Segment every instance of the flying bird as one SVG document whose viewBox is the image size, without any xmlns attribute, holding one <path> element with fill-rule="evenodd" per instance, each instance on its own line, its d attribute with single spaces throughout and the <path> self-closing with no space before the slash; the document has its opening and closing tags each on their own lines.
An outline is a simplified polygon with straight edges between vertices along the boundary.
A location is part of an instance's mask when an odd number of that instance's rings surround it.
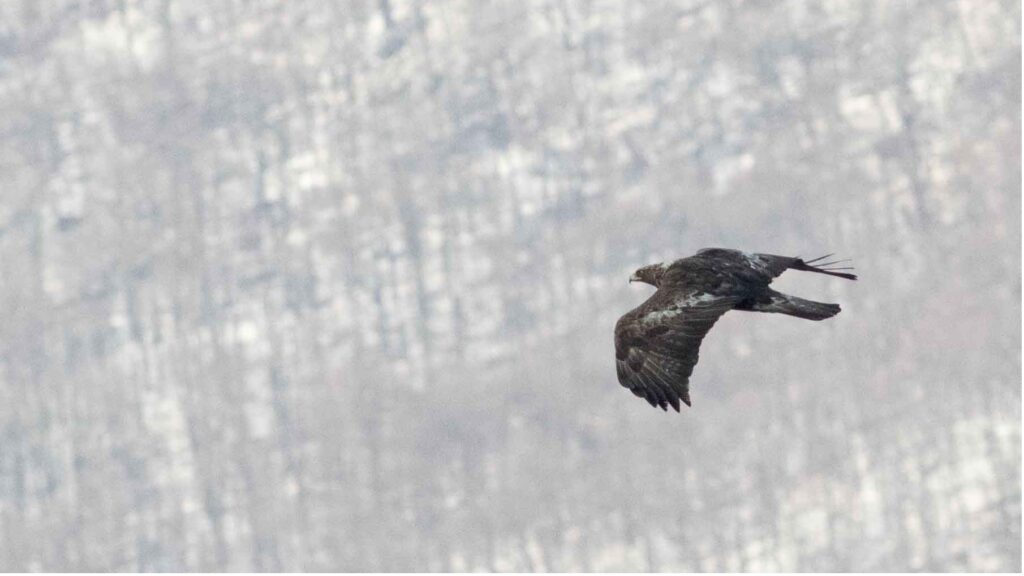
<svg viewBox="0 0 1024 576">
<path fill-rule="evenodd" d="M 702 340 L 718 319 L 729 310 L 779 313 L 817 321 L 832 317 L 840 311 L 840 305 L 812 301 L 780 293 L 768 287 L 772 280 L 788 269 L 812 272 L 856 280 L 851 267 L 836 267 L 841 261 L 823 262 L 829 255 L 805 261 L 798 257 L 790 257 L 719 248 L 704 248 L 695 255 L 677 260 L 669 264 L 661 263 L 641 267 L 630 277 L 630 282 L 639 281 L 657 287 L 656 292 L 646 301 L 620 318 L 616 324 L 614 334 L 617 373 L 620 384 L 655 407 L 680 409 L 680 401 L 690 407 L 689 378 L 698 359 L 698 351 Z"/>
</svg>

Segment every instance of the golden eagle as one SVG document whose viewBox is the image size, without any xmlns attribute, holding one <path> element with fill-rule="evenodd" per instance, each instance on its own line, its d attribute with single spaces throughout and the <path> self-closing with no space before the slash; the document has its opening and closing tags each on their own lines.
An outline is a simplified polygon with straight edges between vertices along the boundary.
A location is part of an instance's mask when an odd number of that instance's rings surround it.
<svg viewBox="0 0 1024 576">
<path fill-rule="evenodd" d="M 719 317 L 729 310 L 781 313 L 811 320 L 822 320 L 836 315 L 840 310 L 839 305 L 811 301 L 783 294 L 768 287 L 770 283 L 787 269 L 802 270 L 857 280 L 855 275 L 839 271 L 853 268 L 834 266 L 844 261 L 820 262 L 832 255 L 805 261 L 800 258 L 744 252 L 730 249 L 706 248 L 694 255 L 668 264 L 660 263 L 642 267 L 632 275 L 629 282 L 640 281 L 658 288 L 648 300 L 619 319 L 615 327 L 616 362 L 618 379 L 623 386 L 655 407 L 680 409 L 680 401 L 691 406 L 688 381 L 697 360 L 700 343 Z"/>
</svg>

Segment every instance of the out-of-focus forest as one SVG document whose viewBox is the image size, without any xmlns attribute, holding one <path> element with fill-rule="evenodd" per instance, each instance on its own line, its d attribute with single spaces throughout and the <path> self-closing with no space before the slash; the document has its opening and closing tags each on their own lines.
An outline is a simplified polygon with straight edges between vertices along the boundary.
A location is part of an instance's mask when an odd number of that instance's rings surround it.
<svg viewBox="0 0 1024 576">
<path fill-rule="evenodd" d="M 664 1 L 596 0 L 469 1 L 13 0 L 0 3 L 0 564 L 3 570 L 520 570 L 980 570 L 1021 570 L 1021 11 L 1017 1 L 915 0 Z M 811 257 L 833 251 L 855 260 L 859 283 L 791 271 L 776 283 L 780 291 L 842 304 L 844 312 L 826 323 L 737 312 L 725 316 L 705 340 L 691 384 L 694 406 L 680 415 L 655 411 L 616 382 L 611 339 L 615 319 L 651 293 L 626 279 L 640 265 L 690 255 L 706 245 Z"/>
</svg>

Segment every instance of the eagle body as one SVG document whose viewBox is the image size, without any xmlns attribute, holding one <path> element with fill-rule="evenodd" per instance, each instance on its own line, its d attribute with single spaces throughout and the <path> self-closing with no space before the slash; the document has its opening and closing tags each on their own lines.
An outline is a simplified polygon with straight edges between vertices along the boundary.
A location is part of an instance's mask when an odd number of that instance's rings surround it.
<svg viewBox="0 0 1024 576">
<path fill-rule="evenodd" d="M 641 281 L 655 286 L 657 290 L 649 299 L 620 318 L 615 327 L 616 366 L 619 383 L 655 407 L 680 409 L 680 402 L 690 405 L 689 378 L 698 359 L 699 346 L 704 336 L 724 313 L 732 309 L 786 314 L 810 320 L 822 320 L 839 313 L 839 305 L 815 302 L 780 293 L 768 287 L 772 280 L 786 270 L 793 269 L 820 273 L 855 280 L 855 275 L 838 271 L 849 269 L 829 267 L 839 262 L 817 263 L 828 256 L 805 261 L 800 258 L 752 253 L 720 248 L 706 248 L 694 255 L 667 264 L 655 264 L 638 269 L 630 281 Z"/>
</svg>

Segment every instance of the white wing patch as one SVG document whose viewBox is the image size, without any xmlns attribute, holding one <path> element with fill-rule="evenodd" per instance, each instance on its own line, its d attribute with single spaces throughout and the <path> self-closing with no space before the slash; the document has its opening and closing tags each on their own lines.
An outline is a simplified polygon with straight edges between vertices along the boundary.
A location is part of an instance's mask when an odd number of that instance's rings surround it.
<svg viewBox="0 0 1024 576">
<path fill-rule="evenodd" d="M 659 323 L 665 320 L 667 320 L 679 315 L 682 313 L 682 309 L 673 307 L 648 313 L 641 318 L 641 322 L 646 323 Z"/>
<path fill-rule="evenodd" d="M 770 273 L 767 264 L 755 254 L 746 252 L 742 252 L 750 267 L 762 273 Z"/>
<path fill-rule="evenodd" d="M 688 295 L 683 299 L 677 301 L 675 306 L 690 307 L 705 303 L 716 301 L 720 297 L 713 294 L 707 293 L 694 293 Z"/>
<path fill-rule="evenodd" d="M 720 297 L 713 294 L 705 293 L 692 293 L 675 301 L 671 307 L 661 310 L 651 312 L 643 316 L 640 320 L 644 323 L 658 323 L 672 318 L 684 313 L 688 308 L 692 308 L 718 300 Z"/>
</svg>

